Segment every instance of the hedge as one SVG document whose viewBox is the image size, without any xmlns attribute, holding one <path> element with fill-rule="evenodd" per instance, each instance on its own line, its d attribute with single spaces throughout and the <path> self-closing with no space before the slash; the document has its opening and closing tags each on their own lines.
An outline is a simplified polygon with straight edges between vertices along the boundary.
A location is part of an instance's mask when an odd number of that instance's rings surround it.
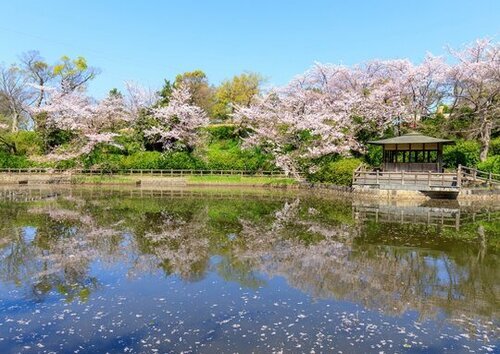
<svg viewBox="0 0 500 354">
<path fill-rule="evenodd" d="M 346 158 L 334 162 L 330 162 L 324 165 L 315 173 L 310 176 L 311 181 L 314 182 L 331 183 L 337 185 L 352 185 L 352 177 L 353 171 L 363 162 L 359 159 L 355 158 Z"/>
</svg>

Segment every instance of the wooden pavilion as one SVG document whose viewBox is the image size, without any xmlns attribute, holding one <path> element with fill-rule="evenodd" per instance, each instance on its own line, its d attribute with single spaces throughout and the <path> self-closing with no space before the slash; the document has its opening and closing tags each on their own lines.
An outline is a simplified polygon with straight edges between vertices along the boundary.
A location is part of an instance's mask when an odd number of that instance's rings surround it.
<svg viewBox="0 0 500 354">
<path fill-rule="evenodd" d="M 386 171 L 425 172 L 443 172 L 443 145 L 455 144 L 452 140 L 442 139 L 426 136 L 417 132 L 413 132 L 402 136 L 374 141 L 369 141 L 368 144 L 379 145 L 383 146 L 383 161 L 382 170 Z"/>
</svg>

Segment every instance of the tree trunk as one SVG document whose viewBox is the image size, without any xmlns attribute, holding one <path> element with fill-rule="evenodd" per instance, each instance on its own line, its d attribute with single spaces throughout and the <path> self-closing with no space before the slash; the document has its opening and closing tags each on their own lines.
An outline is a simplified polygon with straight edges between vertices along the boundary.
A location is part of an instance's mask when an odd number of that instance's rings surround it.
<svg viewBox="0 0 500 354">
<path fill-rule="evenodd" d="M 11 132 L 14 133 L 18 131 L 19 114 L 17 112 L 12 115 L 12 121 Z"/>
<path fill-rule="evenodd" d="M 480 160 L 481 162 L 486 160 L 488 155 L 489 147 L 491 138 L 492 122 L 489 118 L 485 118 L 481 126 L 480 139 L 481 144 L 480 153 Z"/>
</svg>

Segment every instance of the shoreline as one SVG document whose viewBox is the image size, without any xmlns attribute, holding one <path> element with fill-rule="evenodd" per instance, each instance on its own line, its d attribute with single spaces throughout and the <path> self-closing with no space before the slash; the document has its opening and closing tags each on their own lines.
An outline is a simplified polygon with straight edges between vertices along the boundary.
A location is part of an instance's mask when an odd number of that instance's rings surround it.
<svg viewBox="0 0 500 354">
<path fill-rule="evenodd" d="M 410 200 L 423 202 L 427 200 L 444 200 L 483 201 L 500 202 L 500 189 L 468 188 L 463 188 L 456 195 L 449 198 L 432 198 L 428 195 L 417 190 L 401 190 L 393 189 L 361 188 L 320 183 L 301 182 L 291 178 L 260 176 L 197 176 L 167 177 L 115 175 L 90 176 L 86 175 L 75 175 L 71 176 L 38 174 L 26 175 L 1 173 L 0 178 L 0 186 L 37 186 L 41 185 L 90 186 L 119 186 L 141 188 L 147 188 L 198 187 L 249 188 L 260 188 L 314 191 L 314 193 L 322 191 L 351 198 L 361 199 L 394 201 L 401 200 Z"/>
</svg>

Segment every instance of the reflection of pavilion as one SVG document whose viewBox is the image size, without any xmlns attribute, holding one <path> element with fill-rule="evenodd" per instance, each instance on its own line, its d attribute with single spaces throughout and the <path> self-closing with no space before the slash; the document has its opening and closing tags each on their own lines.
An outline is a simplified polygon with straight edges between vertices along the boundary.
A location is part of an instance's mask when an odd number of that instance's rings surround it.
<svg viewBox="0 0 500 354">
<path fill-rule="evenodd" d="M 384 204 L 369 204 L 355 201 L 353 204 L 353 218 L 362 221 L 374 221 L 377 223 L 391 223 L 408 224 L 431 225 L 454 228 L 459 231 L 461 224 L 483 220 L 491 221 L 494 217 L 490 212 L 486 211 L 465 213 L 461 212 L 459 203 L 448 203 L 441 205 L 424 204 L 418 205 L 407 205 L 407 206 Z"/>
</svg>

